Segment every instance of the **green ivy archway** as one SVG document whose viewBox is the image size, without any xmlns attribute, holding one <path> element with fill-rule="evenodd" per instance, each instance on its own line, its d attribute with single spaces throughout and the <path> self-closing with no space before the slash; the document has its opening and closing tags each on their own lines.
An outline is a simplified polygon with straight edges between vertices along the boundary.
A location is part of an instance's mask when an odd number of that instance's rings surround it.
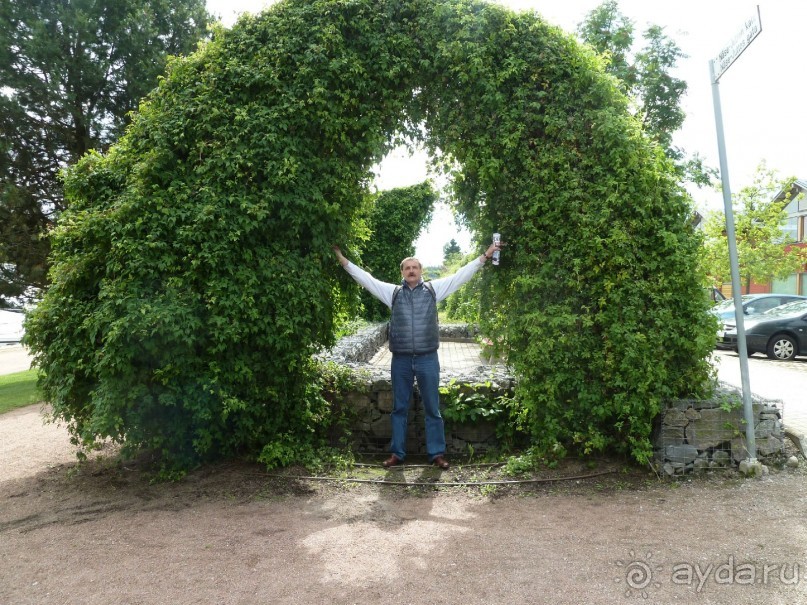
<svg viewBox="0 0 807 605">
<path fill-rule="evenodd" d="M 66 190 L 71 206 L 54 234 L 53 285 L 28 323 L 28 340 L 43 371 L 43 387 L 57 417 L 67 420 L 80 442 L 111 436 L 134 448 L 157 449 L 170 466 L 182 467 L 204 458 L 243 452 L 282 464 L 327 420 L 327 408 L 318 404 L 310 356 L 331 343 L 346 279 L 331 255 L 331 244 L 356 242 L 373 164 L 384 155 L 397 135 L 425 136 L 427 146 L 456 162 L 455 202 L 482 243 L 499 230 L 511 244 L 497 270 L 487 272 L 483 314 L 487 330 L 505 343 L 538 444 L 575 442 L 588 450 L 617 445 L 641 459 L 649 453 L 650 424 L 664 399 L 706 389 L 711 334 L 696 273 L 697 238 L 689 225 L 690 208 L 661 152 L 647 141 L 597 58 L 535 14 L 513 12 L 475 0 L 285 0 L 257 17 L 246 17 L 189 57 L 173 61 L 158 88 L 141 106 L 128 133 L 106 156 L 90 155 L 66 172 Z"/>
</svg>

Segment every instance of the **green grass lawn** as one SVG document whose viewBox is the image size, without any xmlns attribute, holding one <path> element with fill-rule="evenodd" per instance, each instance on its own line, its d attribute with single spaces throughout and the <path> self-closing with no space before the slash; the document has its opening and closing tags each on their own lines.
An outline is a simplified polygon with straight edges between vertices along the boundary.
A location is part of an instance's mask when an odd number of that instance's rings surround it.
<svg viewBox="0 0 807 605">
<path fill-rule="evenodd" d="M 31 369 L 26 371 L 5 375 L 0 375 L 0 414 L 7 412 L 14 409 L 36 403 L 41 399 L 36 387 L 37 378 L 35 369 Z"/>
</svg>

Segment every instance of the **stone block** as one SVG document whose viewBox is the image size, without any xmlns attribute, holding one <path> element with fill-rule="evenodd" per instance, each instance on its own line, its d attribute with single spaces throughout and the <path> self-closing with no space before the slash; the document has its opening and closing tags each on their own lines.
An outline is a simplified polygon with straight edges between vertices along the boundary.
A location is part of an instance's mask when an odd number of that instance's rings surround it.
<svg viewBox="0 0 807 605">
<path fill-rule="evenodd" d="M 372 408 L 365 411 L 366 412 L 357 418 L 357 423 L 362 430 L 371 430 L 372 426 L 385 415 L 382 415 L 376 408 Z"/>
<path fill-rule="evenodd" d="M 744 460 L 739 463 L 739 472 L 747 476 L 759 477 L 766 473 L 767 468 L 758 461 L 752 462 Z"/>
<path fill-rule="evenodd" d="M 482 421 L 475 423 L 451 424 L 447 429 L 456 437 L 466 442 L 475 443 L 480 443 L 485 442 L 492 438 L 495 438 L 495 425 L 487 421 Z"/>
<path fill-rule="evenodd" d="M 665 451 L 665 458 L 675 466 L 678 464 L 688 464 L 695 461 L 698 457 L 698 451 L 694 446 L 687 444 L 683 444 L 679 445 L 668 445 Z"/>
<path fill-rule="evenodd" d="M 731 440 L 731 455 L 736 464 L 749 458 L 749 453 L 746 447 L 745 437 L 737 437 Z"/>
<path fill-rule="evenodd" d="M 757 438 L 756 442 L 757 456 L 769 456 L 775 454 L 783 453 L 783 441 L 772 435 L 762 438 Z"/>
<path fill-rule="evenodd" d="M 710 400 L 695 401 L 693 407 L 698 410 L 711 409 L 715 409 L 720 408 L 721 402 L 715 399 L 708 399 Z"/>
<path fill-rule="evenodd" d="M 387 379 L 375 380 L 370 387 L 370 390 L 374 392 L 383 391 L 391 391 L 392 389 L 391 384 L 391 380 Z"/>
<path fill-rule="evenodd" d="M 461 439 L 455 438 L 447 438 L 447 448 L 450 453 L 463 453 L 467 451 L 467 443 Z"/>
<path fill-rule="evenodd" d="M 376 394 L 376 404 L 379 410 L 386 413 L 391 413 L 393 408 L 393 395 L 391 390 L 379 390 Z"/>
<path fill-rule="evenodd" d="M 667 403 L 667 408 L 661 412 L 665 415 L 669 410 L 673 409 L 677 409 L 683 412 L 689 407 L 689 403 L 685 401 L 671 401 Z"/>
<path fill-rule="evenodd" d="M 724 467 L 729 465 L 731 457 L 728 451 L 722 450 L 717 450 L 712 453 L 712 463 L 719 467 Z"/>
<path fill-rule="evenodd" d="M 374 407 L 374 405 L 369 395 L 356 392 L 349 392 L 344 395 L 344 403 L 355 411 L 359 415 Z"/>
<path fill-rule="evenodd" d="M 391 427 L 390 420 L 388 415 L 383 415 L 369 424 L 369 430 L 370 436 L 391 439 Z"/>
<path fill-rule="evenodd" d="M 741 414 L 734 410 L 730 412 L 720 409 L 705 409 L 701 411 L 701 418 L 689 422 L 685 431 L 687 442 L 695 446 L 698 450 L 702 450 L 717 446 L 734 438 L 739 432 L 743 430 L 744 424 Z"/>
<path fill-rule="evenodd" d="M 671 427 L 685 427 L 689 422 L 684 411 L 674 408 L 666 410 L 664 417 L 663 425 Z"/>
<path fill-rule="evenodd" d="M 764 439 L 768 437 L 774 433 L 776 428 L 776 422 L 773 420 L 763 420 L 757 424 L 755 428 L 755 434 L 757 441 Z"/>
<path fill-rule="evenodd" d="M 659 446 L 665 447 L 669 445 L 680 445 L 685 443 L 684 426 L 663 426 L 661 429 Z"/>
<path fill-rule="evenodd" d="M 688 408 L 684 413 L 684 414 L 688 420 L 697 420 L 701 418 L 701 412 L 694 408 Z"/>
<path fill-rule="evenodd" d="M 694 461 L 693 468 L 695 472 L 702 472 L 710 468 L 710 461 L 703 458 L 699 458 Z"/>
</svg>

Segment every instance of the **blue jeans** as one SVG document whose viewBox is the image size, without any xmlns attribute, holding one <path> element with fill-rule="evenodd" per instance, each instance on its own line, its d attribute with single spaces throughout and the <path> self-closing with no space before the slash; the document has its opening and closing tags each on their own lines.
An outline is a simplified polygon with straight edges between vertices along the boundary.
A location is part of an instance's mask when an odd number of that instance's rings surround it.
<svg viewBox="0 0 807 605">
<path fill-rule="evenodd" d="M 430 463 L 436 456 L 445 454 L 446 444 L 445 440 L 444 423 L 439 410 L 439 377 L 440 369 L 437 351 L 430 353 L 418 355 L 392 353 L 391 374 L 393 397 L 393 410 L 391 416 L 392 433 L 391 452 L 403 460 L 406 455 L 406 445 L 409 404 L 416 378 L 425 412 L 426 449 Z"/>
</svg>

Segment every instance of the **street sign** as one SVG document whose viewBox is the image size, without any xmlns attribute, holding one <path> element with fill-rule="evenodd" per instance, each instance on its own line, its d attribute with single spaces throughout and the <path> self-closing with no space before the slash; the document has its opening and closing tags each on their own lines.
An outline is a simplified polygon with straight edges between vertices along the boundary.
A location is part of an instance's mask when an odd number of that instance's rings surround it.
<svg viewBox="0 0 807 605">
<path fill-rule="evenodd" d="M 757 13 L 754 17 L 745 21 L 740 31 L 730 42 L 726 47 L 722 49 L 714 61 L 714 82 L 718 81 L 720 77 L 733 63 L 750 44 L 762 30 L 759 6 L 757 6 Z"/>
</svg>

